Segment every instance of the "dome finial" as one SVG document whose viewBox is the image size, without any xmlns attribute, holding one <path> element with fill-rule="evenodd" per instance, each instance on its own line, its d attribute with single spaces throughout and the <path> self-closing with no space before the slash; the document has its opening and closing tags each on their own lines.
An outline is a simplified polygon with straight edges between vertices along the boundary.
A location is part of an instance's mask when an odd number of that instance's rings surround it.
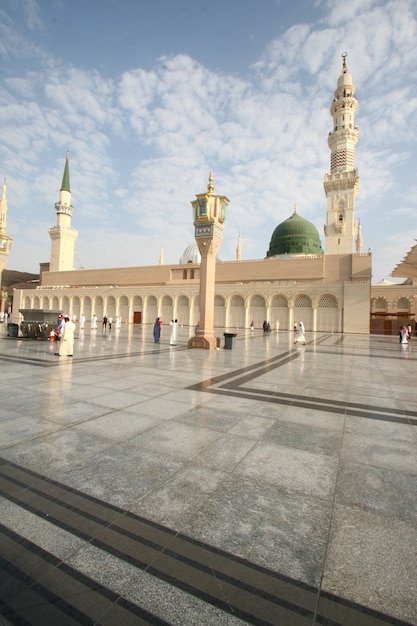
<svg viewBox="0 0 417 626">
<path fill-rule="evenodd" d="M 293 214 L 296 215 L 297 213 L 297 206 L 295 202 L 294 205 L 294 209 Z"/>
<path fill-rule="evenodd" d="M 347 67 L 346 62 L 347 52 L 343 52 L 341 56 L 342 56 L 342 72 L 345 73 L 347 72 Z"/>
<path fill-rule="evenodd" d="M 210 169 L 209 180 L 208 178 L 209 183 L 207 188 L 209 193 L 212 193 L 214 189 L 214 185 L 213 183 L 214 179 L 213 178 L 212 172 Z"/>
</svg>

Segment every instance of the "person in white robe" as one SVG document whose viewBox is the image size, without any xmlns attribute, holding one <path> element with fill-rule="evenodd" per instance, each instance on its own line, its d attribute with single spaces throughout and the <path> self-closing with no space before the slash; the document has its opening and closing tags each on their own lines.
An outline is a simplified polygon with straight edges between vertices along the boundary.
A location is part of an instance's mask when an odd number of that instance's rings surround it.
<svg viewBox="0 0 417 626">
<path fill-rule="evenodd" d="M 408 344 L 408 340 L 409 336 L 408 331 L 406 326 L 403 326 L 401 329 L 401 344 Z"/>
<path fill-rule="evenodd" d="M 76 324 L 68 317 L 64 317 L 63 332 L 60 343 L 59 348 L 58 356 L 73 356 L 74 339 Z"/>
<path fill-rule="evenodd" d="M 303 322 L 299 322 L 298 326 L 297 327 L 296 335 L 295 339 L 294 344 L 299 343 L 303 343 L 301 344 L 306 345 L 305 332 L 305 328 Z"/>
<path fill-rule="evenodd" d="M 170 345 L 177 345 L 178 327 L 178 322 L 176 318 L 175 321 L 173 319 L 170 323 L 171 331 L 170 341 Z"/>
</svg>

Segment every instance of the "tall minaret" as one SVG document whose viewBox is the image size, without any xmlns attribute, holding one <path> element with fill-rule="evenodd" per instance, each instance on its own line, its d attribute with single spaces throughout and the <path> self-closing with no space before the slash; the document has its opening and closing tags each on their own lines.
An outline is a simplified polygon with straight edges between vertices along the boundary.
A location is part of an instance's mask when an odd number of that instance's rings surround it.
<svg viewBox="0 0 417 626">
<path fill-rule="evenodd" d="M 361 254 L 362 254 L 363 244 L 362 232 L 361 227 L 361 223 L 360 218 L 358 222 L 358 227 L 356 241 L 356 253 Z"/>
<path fill-rule="evenodd" d="M 71 204 L 70 178 L 69 175 L 69 152 L 67 151 L 63 178 L 60 193 L 60 200 L 55 204 L 55 208 L 57 216 L 57 225 L 49 228 L 49 233 L 51 240 L 50 271 L 70 271 L 74 269 L 74 252 L 75 242 L 78 236 L 78 231 L 71 227 L 71 219 L 73 211 Z"/>
<path fill-rule="evenodd" d="M 7 219 L 7 208 L 8 210 L 6 192 L 6 179 L 4 179 L 2 190 L 2 195 L 0 201 L 0 288 L 2 284 L 2 273 L 4 268 L 6 267 L 11 245 L 13 239 L 6 234 Z M 4 310 L 3 293 L 2 291 L 2 297 L 0 301 L 0 306 L 1 310 Z"/>
<path fill-rule="evenodd" d="M 358 103 L 354 94 L 355 88 L 346 64 L 347 53 L 342 53 L 342 70 L 338 80 L 334 99 L 331 105 L 330 110 L 333 120 L 333 130 L 329 133 L 328 144 L 331 151 L 330 166 L 330 174 L 325 174 L 324 187 L 327 200 L 327 215 L 324 229 L 325 235 L 325 254 L 353 254 L 353 249 L 355 226 L 354 217 L 355 197 L 359 190 L 359 178 L 358 171 L 354 166 L 354 153 L 359 134 L 354 118 Z"/>
<path fill-rule="evenodd" d="M 236 260 L 239 261 L 241 260 L 241 240 L 240 231 L 238 234 L 238 238 L 236 252 Z"/>
</svg>

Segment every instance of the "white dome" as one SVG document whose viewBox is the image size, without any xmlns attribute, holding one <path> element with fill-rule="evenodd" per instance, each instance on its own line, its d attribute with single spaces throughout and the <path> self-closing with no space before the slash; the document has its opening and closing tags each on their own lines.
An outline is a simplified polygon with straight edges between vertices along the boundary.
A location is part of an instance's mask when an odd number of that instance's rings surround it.
<svg viewBox="0 0 417 626">
<path fill-rule="evenodd" d="M 201 256 L 197 244 L 194 242 L 188 246 L 179 260 L 179 264 L 194 263 L 201 263 Z"/>
</svg>

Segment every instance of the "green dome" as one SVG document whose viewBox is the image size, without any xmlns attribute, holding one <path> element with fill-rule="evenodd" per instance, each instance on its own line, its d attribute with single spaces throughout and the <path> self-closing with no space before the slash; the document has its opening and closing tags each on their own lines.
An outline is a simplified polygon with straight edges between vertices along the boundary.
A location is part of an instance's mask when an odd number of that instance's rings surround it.
<svg viewBox="0 0 417 626">
<path fill-rule="evenodd" d="M 323 251 L 318 231 L 314 224 L 303 218 L 294 211 L 293 215 L 276 227 L 272 235 L 268 252 L 266 257 L 272 257 L 277 255 L 292 254 L 315 254 L 322 255 Z"/>
</svg>

